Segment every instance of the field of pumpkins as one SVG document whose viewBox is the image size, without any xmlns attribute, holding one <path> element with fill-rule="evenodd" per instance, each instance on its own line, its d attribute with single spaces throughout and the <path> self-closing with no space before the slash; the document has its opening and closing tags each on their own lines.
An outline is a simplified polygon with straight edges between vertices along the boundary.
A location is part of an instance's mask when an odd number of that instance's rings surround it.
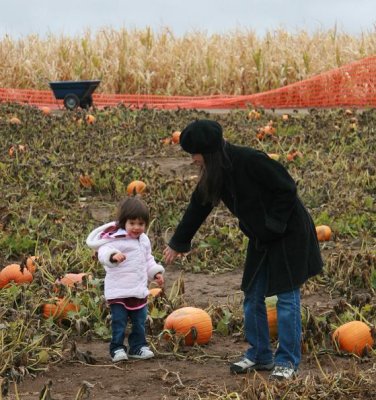
<svg viewBox="0 0 376 400">
<path fill-rule="evenodd" d="M 290 392 L 290 398 L 319 398 L 319 393 L 325 392 L 327 398 L 375 398 L 376 364 L 375 328 L 376 322 L 376 110 L 312 110 L 282 114 L 253 109 L 210 114 L 199 110 L 160 111 L 143 109 L 135 110 L 122 106 L 86 111 L 54 111 L 21 105 L 2 103 L 0 107 L 0 309 L 0 398 L 48 399 L 40 394 L 52 389 L 42 384 L 45 374 L 62 371 L 68 362 L 67 377 L 76 366 L 75 362 L 90 366 L 105 364 L 103 374 L 114 375 L 107 353 L 97 362 L 93 353 L 77 351 L 77 343 L 85 343 L 86 349 L 98 342 L 107 348 L 110 335 L 110 314 L 103 296 L 104 271 L 84 241 L 93 228 L 114 219 L 116 207 L 125 196 L 140 195 L 150 207 L 151 221 L 148 230 L 156 260 L 161 263 L 163 249 L 186 206 L 199 174 L 179 145 L 179 134 L 186 124 L 197 118 L 215 119 L 223 125 L 225 138 L 231 142 L 260 149 L 286 166 L 297 182 L 300 196 L 313 217 L 325 264 L 324 273 L 308 281 L 302 288 L 303 352 L 302 375 L 297 386 L 291 389 L 280 385 L 278 394 Z M 237 289 L 221 302 L 210 294 L 210 286 L 201 294 L 204 283 L 213 280 L 219 290 L 229 290 L 222 278 L 234 275 L 233 287 L 239 286 L 247 243 L 234 218 L 220 204 L 195 236 L 192 252 L 166 268 L 166 287 L 161 290 L 151 287 L 149 299 L 148 337 L 157 359 L 144 364 L 162 370 L 153 379 L 154 390 L 161 397 L 153 397 L 144 389 L 142 398 L 241 398 L 273 398 L 277 389 L 262 381 L 241 383 L 241 378 L 228 376 L 229 359 L 244 350 L 241 292 Z M 92 397 L 78 397 L 84 385 L 65 387 L 64 398 L 117 398 L 102 396 L 109 391 L 91 381 L 92 368 L 84 380 L 94 384 L 86 388 Z M 278 345 L 275 298 L 267 298 L 268 316 L 272 346 Z M 137 382 L 141 367 L 130 364 L 127 370 L 128 378 Z M 22 396 L 32 379 L 41 385 L 31 394 Z M 182 361 L 190 367 L 180 372 Z M 351 362 L 351 372 L 348 364 L 338 369 L 342 362 Z M 194 288 L 186 282 L 189 275 Z M 76 349 L 67 355 L 67 347 Z"/>
</svg>

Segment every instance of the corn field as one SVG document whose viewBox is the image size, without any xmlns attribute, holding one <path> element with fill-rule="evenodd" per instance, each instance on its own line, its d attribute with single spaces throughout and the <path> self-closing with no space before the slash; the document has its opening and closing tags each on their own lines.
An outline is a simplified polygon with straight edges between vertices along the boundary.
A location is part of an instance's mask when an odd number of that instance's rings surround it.
<svg viewBox="0 0 376 400">
<path fill-rule="evenodd" d="M 201 95 L 229 94 L 234 95 L 250 94 L 278 88 L 363 58 L 376 54 L 376 29 L 358 36 L 341 33 L 336 28 L 329 30 L 320 30 L 310 34 L 302 30 L 292 34 L 280 29 L 268 32 L 264 37 L 258 37 L 253 31 L 237 30 L 222 35 L 193 32 L 178 38 L 168 27 L 155 32 L 149 28 L 132 30 L 107 28 L 95 33 L 88 30 L 82 35 L 73 37 L 49 34 L 45 39 L 34 34 L 16 40 L 6 35 L 0 39 L 0 57 L 2 64 L 0 71 L 0 88 L 48 89 L 48 82 L 58 80 L 98 79 L 102 81 L 98 92 L 122 94 Z"/>
</svg>

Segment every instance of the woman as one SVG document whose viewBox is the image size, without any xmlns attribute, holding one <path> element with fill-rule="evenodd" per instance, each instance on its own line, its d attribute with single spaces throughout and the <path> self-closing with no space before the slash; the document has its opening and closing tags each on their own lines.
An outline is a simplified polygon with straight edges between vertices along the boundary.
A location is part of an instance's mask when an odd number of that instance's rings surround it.
<svg viewBox="0 0 376 400">
<path fill-rule="evenodd" d="M 244 373 L 250 370 L 272 370 L 271 379 L 288 379 L 293 377 L 298 368 L 301 358 L 301 343 L 300 287 L 308 278 L 322 271 L 322 261 L 314 224 L 308 212 L 297 195 L 296 184 L 282 164 L 268 157 L 265 153 L 251 148 L 232 145 L 224 140 L 221 125 L 212 120 L 198 120 L 188 125 L 181 133 L 180 142 L 182 149 L 191 154 L 193 161 L 201 167 L 201 177 L 182 219 L 164 252 L 165 263 L 172 263 L 178 255 L 191 251 L 191 241 L 198 229 L 215 206 L 222 201 L 238 219 L 240 228 L 249 240 L 241 287 L 244 294 L 244 327 L 246 339 L 250 346 L 241 359 L 230 366 L 230 371 L 234 373 Z M 277 305 L 279 344 L 274 357 L 270 345 L 265 301 L 265 297 L 277 294 Z"/>
</svg>

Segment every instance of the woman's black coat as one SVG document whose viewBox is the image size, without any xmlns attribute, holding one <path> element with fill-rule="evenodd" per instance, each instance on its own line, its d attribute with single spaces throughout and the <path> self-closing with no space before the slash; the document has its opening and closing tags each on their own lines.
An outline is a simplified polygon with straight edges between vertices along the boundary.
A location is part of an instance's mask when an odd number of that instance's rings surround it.
<svg viewBox="0 0 376 400">
<path fill-rule="evenodd" d="M 296 184 L 282 164 L 268 157 L 265 153 L 251 148 L 238 146 L 226 142 L 224 150 L 230 161 L 229 167 L 225 169 L 225 181 L 221 194 L 221 199 L 231 212 L 238 218 L 240 228 L 249 239 L 241 289 L 246 292 L 250 287 L 259 268 L 267 268 L 268 284 L 266 296 L 296 289 L 310 277 L 320 272 L 323 265 L 314 224 L 308 212 L 297 195 Z M 202 204 L 197 187 L 191 197 L 191 202 L 168 245 L 177 252 L 188 252 L 191 247 L 191 240 L 213 208 L 211 204 Z"/>
</svg>

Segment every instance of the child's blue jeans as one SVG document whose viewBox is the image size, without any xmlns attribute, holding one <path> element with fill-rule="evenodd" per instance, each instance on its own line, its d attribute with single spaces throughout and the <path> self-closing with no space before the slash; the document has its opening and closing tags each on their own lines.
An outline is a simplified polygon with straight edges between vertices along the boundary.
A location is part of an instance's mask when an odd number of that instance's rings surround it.
<svg viewBox="0 0 376 400">
<path fill-rule="evenodd" d="M 118 304 L 110 304 L 111 314 L 112 338 L 110 345 L 110 353 L 112 357 L 115 350 L 122 348 L 126 351 L 126 346 L 124 345 L 125 335 L 128 319 L 129 316 L 132 326 L 131 332 L 128 337 L 129 350 L 134 354 L 142 347 L 147 345 L 145 331 L 145 323 L 147 316 L 147 306 L 136 310 L 127 310 L 122 304 Z"/>
<path fill-rule="evenodd" d="M 271 349 L 265 301 L 266 277 L 266 268 L 262 268 L 257 275 L 250 289 L 244 293 L 244 327 L 246 340 L 250 344 L 250 348 L 245 352 L 245 357 L 256 363 L 267 364 L 273 362 L 273 353 Z M 279 344 L 274 357 L 275 365 L 285 366 L 297 370 L 301 359 L 301 324 L 300 301 L 300 288 L 294 290 L 277 294 L 277 305 L 278 337 Z"/>
</svg>

